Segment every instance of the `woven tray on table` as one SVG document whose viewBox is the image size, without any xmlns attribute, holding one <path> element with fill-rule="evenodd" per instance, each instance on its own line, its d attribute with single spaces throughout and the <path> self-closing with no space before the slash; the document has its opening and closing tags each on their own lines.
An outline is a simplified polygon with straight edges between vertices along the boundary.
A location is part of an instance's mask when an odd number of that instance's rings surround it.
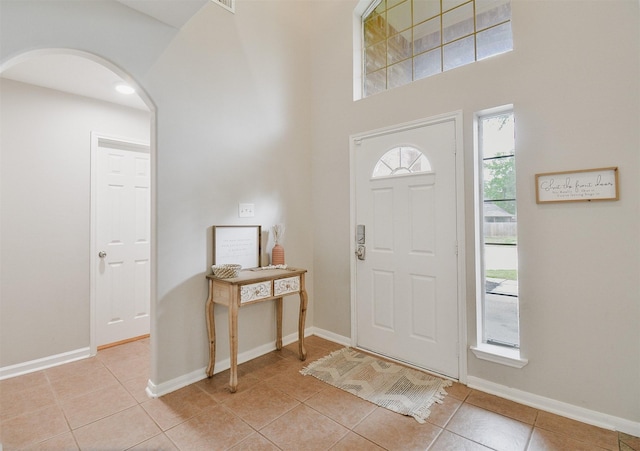
<svg viewBox="0 0 640 451">
<path fill-rule="evenodd" d="M 222 264 L 220 265 L 213 265 L 212 268 L 214 276 L 218 278 L 233 278 L 238 276 L 242 266 L 238 264 Z"/>
</svg>

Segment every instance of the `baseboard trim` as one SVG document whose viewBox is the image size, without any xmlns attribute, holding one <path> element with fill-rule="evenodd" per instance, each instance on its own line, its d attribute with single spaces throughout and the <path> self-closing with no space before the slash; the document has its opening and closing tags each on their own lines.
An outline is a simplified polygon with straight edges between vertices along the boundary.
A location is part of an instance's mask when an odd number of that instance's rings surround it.
<svg viewBox="0 0 640 451">
<path fill-rule="evenodd" d="M 311 328 L 312 334 L 330 341 L 349 347 L 352 345 L 350 337 L 342 336 L 326 330 L 315 327 Z"/>
<path fill-rule="evenodd" d="M 30 373 L 38 371 L 90 357 L 90 348 L 88 347 L 78 349 L 50 356 L 0 368 L 0 380 L 6 379 Z"/>
<path fill-rule="evenodd" d="M 156 385 L 149 379 L 145 390 L 148 397 L 153 398 L 157 398 L 204 379 L 207 377 L 206 372 L 206 367 L 204 367 L 189 373 Z"/>
<path fill-rule="evenodd" d="M 124 344 L 130 343 L 136 341 L 148 338 L 150 337 L 150 334 L 144 334 L 146 335 L 142 335 L 123 340 L 118 341 L 103 345 L 97 346 L 97 351 L 99 351 L 107 349 Z"/>
<path fill-rule="evenodd" d="M 206 366 L 192 372 L 159 384 L 155 384 L 150 379 L 147 384 L 146 392 L 149 397 L 153 398 L 157 398 L 204 379 L 207 377 L 206 372 Z M 238 364 L 240 364 L 261 356 L 275 350 L 275 341 L 268 344 L 262 345 L 247 351 L 238 354 Z M 214 374 L 224 371 L 230 368 L 230 358 L 215 362 Z M 283 337 L 283 346 L 296 342 L 298 338 L 297 332 Z M 305 329 L 305 337 L 311 335 L 316 334 L 313 327 Z"/>
<path fill-rule="evenodd" d="M 473 376 L 468 376 L 467 381 L 468 387 L 491 394 L 538 409 L 606 429 L 619 431 L 636 436 L 640 436 L 640 423 L 566 403 L 495 383 Z"/>
</svg>

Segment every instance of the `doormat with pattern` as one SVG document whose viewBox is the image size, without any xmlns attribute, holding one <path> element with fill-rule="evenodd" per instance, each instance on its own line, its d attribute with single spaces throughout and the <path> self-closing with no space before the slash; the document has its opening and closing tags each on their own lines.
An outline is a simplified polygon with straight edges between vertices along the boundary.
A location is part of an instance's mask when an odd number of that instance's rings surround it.
<svg viewBox="0 0 640 451">
<path fill-rule="evenodd" d="M 430 408 L 433 403 L 442 403 L 444 397 L 447 393 L 444 388 L 452 385 L 451 381 L 439 378 L 426 373 L 374 357 L 350 348 L 344 348 L 312 363 L 300 371 L 302 375 L 311 375 L 324 382 L 348 392 L 377 405 L 398 413 L 413 417 L 420 423 L 424 423 L 431 413 Z"/>
</svg>

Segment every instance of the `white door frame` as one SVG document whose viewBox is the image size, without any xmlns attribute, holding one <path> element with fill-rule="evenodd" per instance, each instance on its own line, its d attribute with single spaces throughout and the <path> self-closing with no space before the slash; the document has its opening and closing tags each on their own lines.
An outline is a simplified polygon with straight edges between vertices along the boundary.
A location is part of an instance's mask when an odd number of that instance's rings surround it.
<svg viewBox="0 0 640 451">
<path fill-rule="evenodd" d="M 154 246 L 154 230 L 155 225 L 154 216 L 154 184 L 155 180 L 154 173 L 153 155 L 151 143 L 132 139 L 103 134 L 92 130 L 91 135 L 90 157 L 91 173 L 91 201 L 90 262 L 90 355 L 94 357 L 97 353 L 97 344 L 96 331 L 97 327 L 96 302 L 96 277 L 98 261 L 97 256 L 98 252 L 97 233 L 97 193 L 98 149 L 102 143 L 116 144 L 120 149 L 148 152 L 150 156 L 151 188 L 150 223 L 151 233 L 150 254 L 151 267 L 150 310 L 153 304 L 154 268 L 153 260 Z M 153 324 L 152 318 L 150 314 L 150 331 Z"/>
<path fill-rule="evenodd" d="M 455 126 L 456 152 L 455 174 L 456 178 L 456 233 L 458 245 L 457 258 L 458 281 L 457 286 L 458 310 L 458 355 L 459 381 L 465 384 L 467 380 L 467 356 L 466 345 L 467 341 L 466 308 L 465 234 L 464 183 L 463 132 L 462 134 L 463 116 L 462 111 L 449 113 L 370 131 L 356 134 L 350 136 L 350 244 L 351 258 L 350 262 L 351 284 L 351 346 L 356 347 L 357 327 L 356 294 L 356 271 L 357 265 L 355 240 L 356 218 L 356 191 L 355 187 L 356 175 L 355 153 L 358 146 L 363 140 L 397 132 L 426 126 L 449 121 L 453 121 Z"/>
</svg>

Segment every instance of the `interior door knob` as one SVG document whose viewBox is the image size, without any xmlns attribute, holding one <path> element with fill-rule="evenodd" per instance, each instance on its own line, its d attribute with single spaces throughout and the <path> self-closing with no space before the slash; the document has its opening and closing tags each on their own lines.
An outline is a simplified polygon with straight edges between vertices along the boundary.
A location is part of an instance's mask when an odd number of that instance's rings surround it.
<svg viewBox="0 0 640 451">
<path fill-rule="evenodd" d="M 105 258 L 107 255 L 108 254 L 104 251 L 100 251 L 98 254 L 99 257 L 101 258 Z"/>
</svg>

